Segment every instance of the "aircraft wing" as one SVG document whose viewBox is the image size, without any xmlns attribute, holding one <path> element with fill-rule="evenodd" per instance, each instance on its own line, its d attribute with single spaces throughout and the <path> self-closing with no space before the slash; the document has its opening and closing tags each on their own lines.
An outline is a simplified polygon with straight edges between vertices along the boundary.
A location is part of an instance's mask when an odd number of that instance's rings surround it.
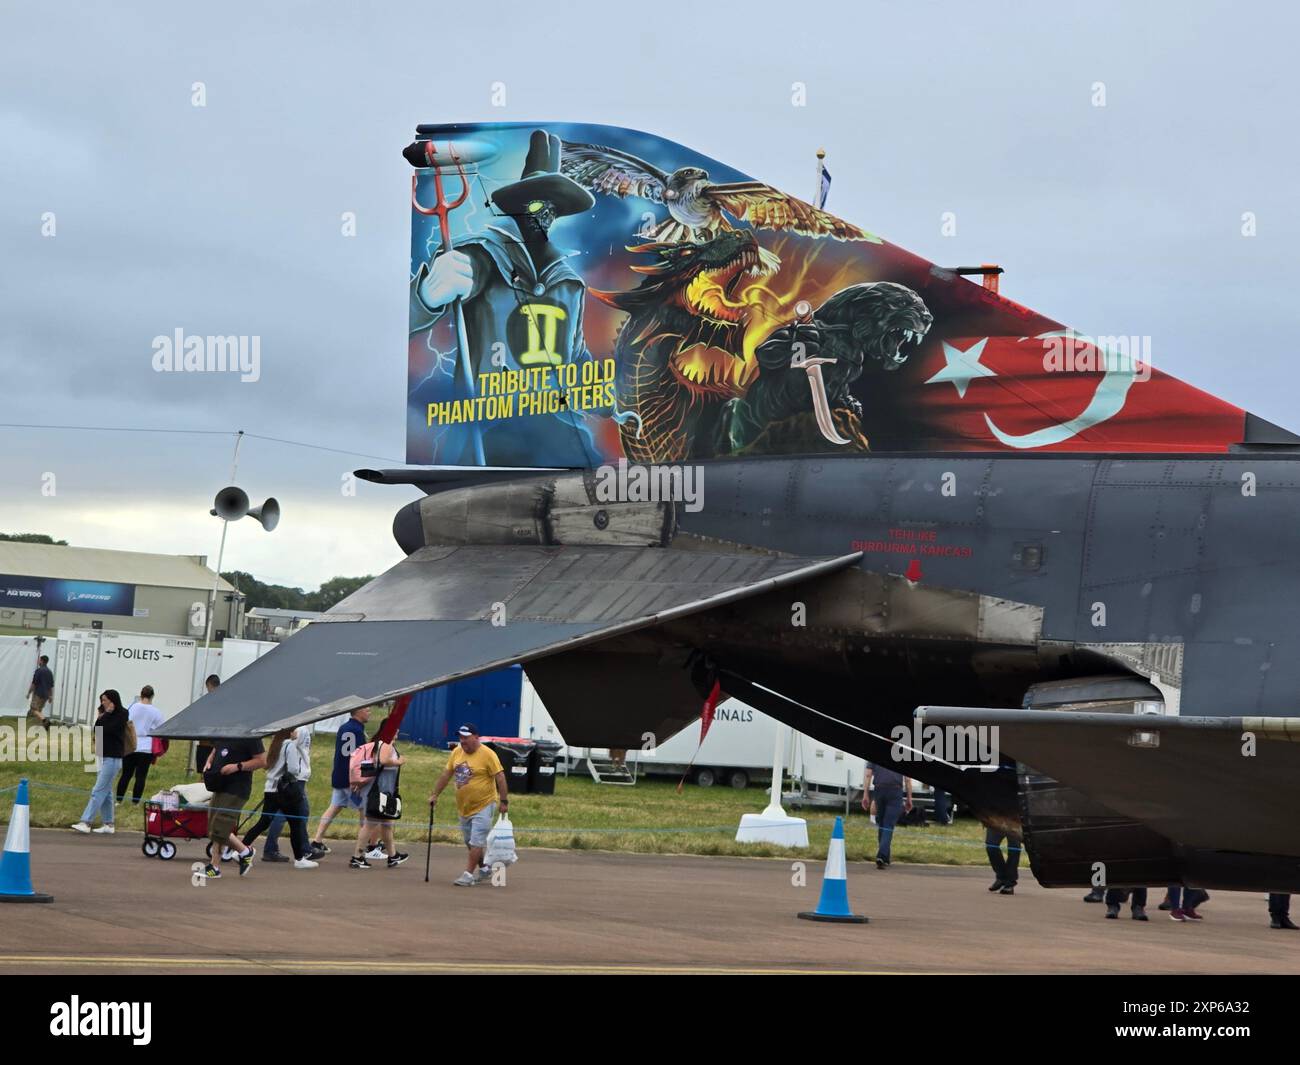
<svg viewBox="0 0 1300 1065">
<path fill-rule="evenodd" d="M 1300 795 L 1300 718 L 1240 717 L 1219 718 L 931 706 L 918 708 L 916 717 L 926 725 L 976 725 L 997 726 L 1000 751 L 1078 791 L 1113 811 L 1149 825 L 1155 831 L 1184 847 L 1300 856 L 1300 821 L 1294 814 Z M 1158 746 L 1142 741 L 1136 734 L 1158 735 Z"/>
<path fill-rule="evenodd" d="M 165 723 L 155 734 L 171 738 L 231 738 L 266 735 L 455 680 L 579 647 L 846 568 L 861 559 L 861 551 L 837 557 L 802 558 L 760 552 L 734 553 L 650 547 L 528 546 L 439 546 L 422 548 L 336 606 L 332 610 Z"/>
</svg>

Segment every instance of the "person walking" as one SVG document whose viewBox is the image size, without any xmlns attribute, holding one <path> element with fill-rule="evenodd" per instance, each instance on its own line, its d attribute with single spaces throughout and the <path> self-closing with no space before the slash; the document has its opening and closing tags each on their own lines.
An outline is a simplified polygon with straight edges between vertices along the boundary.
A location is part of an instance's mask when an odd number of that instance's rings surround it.
<svg viewBox="0 0 1300 1065">
<path fill-rule="evenodd" d="M 114 777 L 120 771 L 125 753 L 135 743 L 128 743 L 131 731 L 129 714 L 122 704 L 119 692 L 109 688 L 101 693 L 95 727 L 99 767 L 89 800 L 79 821 L 71 825 L 72 829 L 80 833 L 112 834 L 115 830 L 115 815 L 112 786 Z M 102 819 L 101 826 L 91 829 L 97 815 Z"/>
<path fill-rule="evenodd" d="M 393 834 L 393 824 L 401 813 L 381 803 L 381 795 L 391 804 L 397 795 L 400 770 L 405 761 L 393 745 L 376 737 L 371 748 L 375 774 L 356 789 L 363 814 L 354 854 L 349 862 L 349 868 L 362 869 L 372 868 L 368 859 L 366 841 L 371 839 L 370 850 L 381 846 L 389 868 L 395 868 L 408 860 L 409 854 L 396 851 Z"/>
<path fill-rule="evenodd" d="M 988 826 L 985 832 L 985 841 L 987 856 L 995 875 L 995 880 L 987 890 L 1005 895 L 1013 895 L 1015 887 L 1018 882 L 1018 867 L 1023 846 L 1021 841 L 1002 829 Z M 1001 845 L 1005 838 L 1007 846 L 1007 855 L 1003 857 Z"/>
<path fill-rule="evenodd" d="M 1168 911 L 1171 919 L 1177 922 L 1199 921 L 1204 919 L 1198 912 L 1198 907 L 1210 898 L 1209 892 L 1191 887 L 1184 889 L 1183 884 L 1168 884 L 1165 899 L 1159 904 L 1162 910 L 1168 902 Z"/>
<path fill-rule="evenodd" d="M 293 793 L 287 797 L 282 793 L 279 799 L 279 810 L 274 815 L 266 834 L 266 838 L 261 860 L 270 863 L 296 861 L 300 858 L 293 844 L 291 825 L 291 849 L 294 849 L 295 859 L 290 859 L 279 851 L 279 837 L 286 823 L 286 810 L 290 807 L 301 807 L 302 841 L 307 849 L 306 858 L 313 859 L 317 858 L 307 833 L 306 819 L 309 815 L 306 787 L 311 771 L 310 752 L 314 731 L 313 726 L 307 725 L 295 730 L 293 736 L 294 751 L 290 751 L 287 757 L 287 772 L 281 780 L 291 779 L 301 782 L 301 788 L 288 788 Z"/>
<path fill-rule="evenodd" d="M 1145 910 L 1148 898 L 1148 892 L 1146 887 L 1137 887 L 1130 889 L 1112 888 L 1107 890 L 1105 894 L 1106 912 L 1104 916 L 1108 919 L 1118 919 L 1122 905 L 1131 896 L 1131 919 L 1144 922 L 1149 920 Z"/>
<path fill-rule="evenodd" d="M 267 756 L 268 768 L 265 779 L 262 812 L 258 821 L 243 837 L 243 847 L 248 850 L 253 841 L 277 821 L 288 821 L 295 868 L 305 870 L 319 867 L 313 858 L 306 830 L 308 812 L 305 784 L 310 775 L 310 746 L 311 726 L 304 726 L 296 730 L 284 730 L 276 734 Z"/>
<path fill-rule="evenodd" d="M 950 793 L 940 788 L 935 787 L 932 792 L 933 806 L 933 814 L 935 823 L 942 825 L 949 825 L 953 823 L 954 817 L 952 810 L 952 798 Z"/>
<path fill-rule="evenodd" d="M 447 785 L 454 781 L 459 824 L 468 853 L 466 870 L 453 882 L 455 886 L 470 886 L 490 878 L 491 872 L 483 863 L 487 839 L 498 804 L 503 813 L 508 812 L 509 801 L 505 774 L 496 753 L 481 743 L 478 726 L 467 722 L 458 729 L 459 744 L 451 751 L 445 770 L 436 782 L 429 800 L 431 807 L 435 808 L 440 795 Z"/>
<path fill-rule="evenodd" d="M 1300 930 L 1300 926 L 1296 925 L 1289 916 L 1290 900 L 1290 893 L 1269 893 L 1268 898 L 1268 910 L 1270 917 L 1270 928 L 1280 930 Z"/>
<path fill-rule="evenodd" d="M 889 767 L 868 761 L 864 774 L 862 806 L 864 810 L 875 815 L 878 834 L 878 847 L 875 861 L 878 869 L 884 869 L 891 864 L 892 835 L 900 816 L 912 809 L 912 784 L 911 779 Z"/>
<path fill-rule="evenodd" d="M 211 855 L 204 874 L 209 879 L 221 878 L 222 847 L 229 846 L 238 860 L 240 877 L 251 871 L 253 850 L 245 846 L 236 833 L 244 806 L 251 794 L 253 770 L 265 768 L 268 759 L 261 738 L 215 740 L 204 768 L 203 781 L 211 796 L 209 800 L 209 837 L 212 842 Z"/>
<path fill-rule="evenodd" d="M 335 751 L 331 775 L 331 801 L 321 817 L 311 841 L 311 846 L 315 859 L 331 853 L 331 848 L 324 842 L 325 834 L 334 818 L 343 810 L 351 809 L 363 814 L 364 807 L 359 804 L 359 795 L 352 792 L 349 782 L 349 764 L 352 753 L 366 743 L 365 726 L 371 716 L 371 707 L 364 707 L 353 711 L 346 722 L 340 727 L 336 735 Z"/>
<path fill-rule="evenodd" d="M 40 655 L 27 692 L 29 702 L 28 715 L 34 718 L 38 724 L 48 729 L 49 721 L 45 713 L 47 707 L 52 707 L 52 702 L 54 683 L 54 675 L 48 667 L 49 659 L 48 655 Z"/>
<path fill-rule="evenodd" d="M 137 736 L 134 750 L 126 753 L 116 789 L 116 800 L 119 804 L 123 801 L 128 784 L 134 776 L 134 786 L 132 790 L 132 803 L 137 806 L 141 801 L 149 769 L 155 759 L 152 734 L 164 721 L 163 713 L 153 705 L 154 689 L 146 684 L 142 688 L 138 699 L 128 709 L 128 716 Z"/>
</svg>

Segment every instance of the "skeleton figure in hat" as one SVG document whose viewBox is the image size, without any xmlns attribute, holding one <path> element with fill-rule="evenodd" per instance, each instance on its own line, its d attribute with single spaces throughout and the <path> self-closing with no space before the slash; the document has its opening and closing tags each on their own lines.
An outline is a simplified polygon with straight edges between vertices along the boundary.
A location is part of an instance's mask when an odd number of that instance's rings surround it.
<svg viewBox="0 0 1300 1065">
<path fill-rule="evenodd" d="M 410 331 L 415 334 L 434 325 L 457 299 L 461 300 L 470 354 L 476 375 L 503 369 L 530 370 L 589 360 L 582 324 L 585 284 L 548 237 L 554 220 L 589 210 L 595 203 L 591 194 L 559 171 L 561 143 L 558 137 L 534 130 L 520 180 L 496 189 L 490 199 L 502 216 L 478 234 L 461 239 L 420 267 L 410 283 Z M 563 407 L 555 412 L 510 418 L 482 425 L 484 454 L 487 465 L 589 465 L 595 460 L 594 442 L 581 414 Z M 441 461 L 457 461 L 450 455 Z"/>
</svg>

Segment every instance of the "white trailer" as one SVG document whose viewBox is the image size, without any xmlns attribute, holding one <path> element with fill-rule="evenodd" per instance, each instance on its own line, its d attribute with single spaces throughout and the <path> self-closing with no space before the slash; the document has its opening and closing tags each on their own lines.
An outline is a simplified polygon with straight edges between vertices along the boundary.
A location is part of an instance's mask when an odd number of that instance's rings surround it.
<svg viewBox="0 0 1300 1065">
<path fill-rule="evenodd" d="M 699 745 L 700 725 L 693 724 L 651 750 L 627 750 L 625 757 L 631 776 L 650 775 L 680 778 L 686 774 L 697 785 L 708 786 L 723 782 L 737 788 L 760 782 L 770 784 L 777 721 L 735 698 L 721 702 L 703 745 Z M 861 787 L 863 761 L 802 734 L 788 730 L 784 764 L 799 793 L 842 803 L 847 790 Z M 565 744 L 563 736 L 525 675 L 521 697 L 520 736 Z M 586 771 L 592 762 L 599 769 L 610 764 L 610 751 L 605 748 L 576 748 L 565 746 L 559 753 L 559 763 L 567 770 Z"/>
<path fill-rule="evenodd" d="M 646 775 L 680 778 L 684 775 L 702 787 L 722 783 L 741 789 L 753 781 L 770 781 L 776 721 L 734 698 L 720 703 L 703 746 L 699 743 L 700 727 L 695 723 L 651 748 L 625 751 L 628 779 L 619 782 L 631 783 L 637 776 Z M 525 674 L 521 690 L 519 736 L 564 744 L 556 760 L 564 772 L 590 771 L 597 777 L 612 761 L 609 748 L 569 747 Z"/>
</svg>

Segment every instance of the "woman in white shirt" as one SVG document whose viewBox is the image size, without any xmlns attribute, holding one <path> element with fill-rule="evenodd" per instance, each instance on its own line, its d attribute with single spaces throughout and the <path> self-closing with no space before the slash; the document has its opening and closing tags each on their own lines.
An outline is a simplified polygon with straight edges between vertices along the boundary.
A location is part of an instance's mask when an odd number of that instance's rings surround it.
<svg viewBox="0 0 1300 1065">
<path fill-rule="evenodd" d="M 119 804 L 123 801 L 128 784 L 134 775 L 135 781 L 132 793 L 132 804 L 139 804 L 144 790 L 149 769 L 155 759 L 152 732 L 162 724 L 164 718 L 162 712 L 152 704 L 154 689 L 148 684 L 141 689 L 139 699 L 128 708 L 129 720 L 134 727 L 137 739 L 135 750 L 124 753 L 123 767 L 116 786 L 116 800 Z"/>
<path fill-rule="evenodd" d="M 261 817 L 242 839 L 246 847 L 270 827 L 277 814 L 283 816 L 288 823 L 295 869 L 314 869 L 319 864 L 313 860 L 306 832 L 306 823 L 309 813 L 306 795 L 306 785 L 311 769 L 310 759 L 311 725 L 293 731 L 285 730 L 276 734 L 269 750 Z"/>
</svg>

